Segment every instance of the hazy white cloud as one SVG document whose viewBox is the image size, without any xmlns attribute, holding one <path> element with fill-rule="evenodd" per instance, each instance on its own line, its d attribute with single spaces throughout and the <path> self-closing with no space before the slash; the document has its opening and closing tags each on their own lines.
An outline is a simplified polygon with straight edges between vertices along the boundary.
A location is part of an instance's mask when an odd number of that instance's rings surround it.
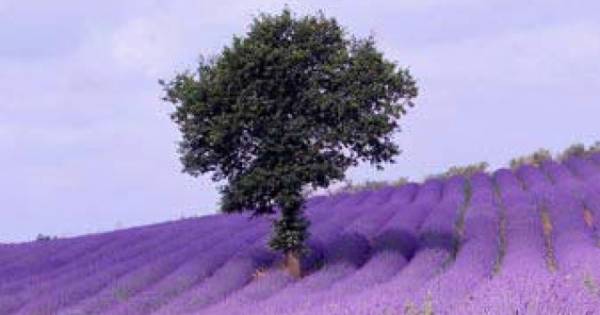
<svg viewBox="0 0 600 315">
<path fill-rule="evenodd" d="M 392 6 L 396 9 L 405 10 L 430 10 L 434 8 L 454 6 L 477 5 L 483 5 L 482 1 L 474 0 L 402 0 L 398 1 L 395 1 Z"/>
<path fill-rule="evenodd" d="M 0 14 L 1 14 L 5 11 L 6 11 L 9 5 L 10 5 L 10 1 L 6 0 L 2 0 L 4 1 L 0 1 Z"/>
<path fill-rule="evenodd" d="M 173 61 L 173 57 L 178 55 L 185 43 L 182 32 L 177 23 L 171 18 L 162 17 L 157 19 L 137 18 L 129 22 L 114 33 L 112 44 L 112 53 L 118 64 L 145 72 L 149 76 L 156 76 L 164 72 Z"/>
<path fill-rule="evenodd" d="M 403 173 L 417 179 L 428 173 L 439 172 L 452 165 L 488 160 L 494 168 L 501 166 L 512 157 L 544 147 L 557 151 L 575 142 L 591 143 L 600 138 L 600 130 L 591 114 L 600 110 L 596 104 L 600 96 L 600 65 L 596 62 L 600 57 L 600 25 L 593 21 L 568 21 L 564 23 L 555 23 L 528 28 L 509 29 L 503 32 L 492 32 L 486 37 L 478 36 L 460 41 L 436 43 L 417 47 L 403 47 L 385 42 L 385 50 L 412 68 L 420 83 L 421 91 L 417 107 L 404 122 L 405 130 L 400 141 L 406 153 L 391 170 L 378 176 Z M 372 172 L 354 170 L 353 174 L 363 179 L 376 175 Z"/>
<path fill-rule="evenodd" d="M 533 86 L 566 84 L 573 81 L 573 77 L 588 78 L 592 84 L 599 84 L 600 66 L 596 61 L 600 56 L 600 24 L 592 23 L 579 23 L 575 24 L 555 25 L 498 34 L 487 38 L 468 39 L 463 41 L 422 47 L 415 51 L 405 51 L 396 53 L 404 56 L 414 68 L 431 78 L 449 81 L 455 78 L 461 80 L 456 82 L 484 82 L 491 84 L 534 85 Z"/>
<path fill-rule="evenodd" d="M 118 221 L 124 226 L 167 220 L 185 214 L 214 211 L 218 198 L 215 185 L 207 177 L 195 179 L 181 173 L 176 151 L 178 132 L 167 116 L 172 108 L 161 102 L 157 78 L 169 78 L 177 71 L 193 67 L 199 54 L 214 54 L 231 41 L 232 34 L 244 33 L 253 16 L 262 11 L 280 11 L 286 3 L 299 14 L 323 9 L 327 15 L 334 16 L 353 33 L 363 36 L 372 31 L 388 56 L 411 68 L 422 90 L 416 106 L 402 122 L 403 132 L 396 138 L 405 153 L 382 174 L 365 165 L 349 172 L 354 181 L 369 179 L 391 179 L 406 175 L 416 179 L 452 165 L 487 160 L 498 165 L 513 156 L 543 146 L 556 149 L 575 141 L 589 142 L 599 137 L 598 118 L 600 34 L 595 1 L 585 1 L 574 7 L 559 1 L 411 1 L 236 1 L 164 1 L 42 2 L 34 4 L 0 0 L 0 38 L 5 49 L 0 49 L 0 147 L 0 169 L 1 230 L 0 240 L 25 240 L 39 234 L 73 234 L 114 228 Z"/>
</svg>

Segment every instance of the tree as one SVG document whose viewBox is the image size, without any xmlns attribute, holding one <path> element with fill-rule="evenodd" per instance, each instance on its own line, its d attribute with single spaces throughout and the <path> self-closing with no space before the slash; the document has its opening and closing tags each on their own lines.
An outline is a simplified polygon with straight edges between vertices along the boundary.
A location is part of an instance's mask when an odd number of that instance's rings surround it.
<svg viewBox="0 0 600 315">
<path fill-rule="evenodd" d="M 544 161 L 548 160 L 552 160 L 552 155 L 550 151 L 544 148 L 541 148 L 528 155 L 523 156 L 511 159 L 509 163 L 510 167 L 515 170 L 520 167 L 524 165 L 532 165 L 537 167 L 541 165 Z"/>
<path fill-rule="evenodd" d="M 313 16 L 296 17 L 286 8 L 279 15 L 262 14 L 256 17 L 245 37 L 234 36 L 231 45 L 224 47 L 220 54 L 209 59 L 201 58 L 196 70 L 179 73 L 170 82 L 160 81 L 165 93 L 164 100 L 176 105 L 171 117 L 183 135 L 178 147 L 184 172 L 195 176 L 210 172 L 214 181 L 226 183 L 221 187 L 221 210 L 226 213 L 249 211 L 254 215 L 279 214 L 270 243 L 271 248 L 284 252 L 287 262 L 299 258 L 305 249 L 309 224 L 304 215 L 303 188 L 309 186 L 313 188 L 326 187 L 333 181 L 342 180 L 346 169 L 362 161 L 371 163 L 381 170 L 381 163 L 391 162 L 400 149 L 390 138 L 398 128 L 398 122 L 417 95 L 416 83 L 408 71 L 385 59 L 375 46 L 374 38 L 357 39 L 349 36 L 334 18 L 328 18 L 321 12 Z"/>
</svg>

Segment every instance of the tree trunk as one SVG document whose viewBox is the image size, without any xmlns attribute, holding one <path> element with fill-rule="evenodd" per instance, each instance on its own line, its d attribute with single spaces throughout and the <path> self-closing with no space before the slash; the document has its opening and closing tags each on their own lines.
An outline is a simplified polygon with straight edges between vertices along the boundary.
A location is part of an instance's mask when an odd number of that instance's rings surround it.
<svg viewBox="0 0 600 315">
<path fill-rule="evenodd" d="M 290 275 L 291 275 L 296 278 L 298 278 L 302 277 L 302 269 L 300 260 L 299 256 L 296 252 L 292 251 L 289 251 L 285 253 L 284 262 L 284 267 Z"/>
<path fill-rule="evenodd" d="M 304 243 L 309 236 L 307 230 L 309 223 L 307 219 L 303 216 L 303 205 L 304 201 L 299 188 L 296 192 L 285 194 L 281 194 L 276 200 L 281 210 L 281 216 L 278 220 L 274 221 L 274 233 L 269 243 L 272 249 L 277 250 L 282 252 L 284 256 L 283 267 L 294 277 L 298 278 L 302 276 L 302 265 L 301 260 L 305 247 Z"/>
</svg>

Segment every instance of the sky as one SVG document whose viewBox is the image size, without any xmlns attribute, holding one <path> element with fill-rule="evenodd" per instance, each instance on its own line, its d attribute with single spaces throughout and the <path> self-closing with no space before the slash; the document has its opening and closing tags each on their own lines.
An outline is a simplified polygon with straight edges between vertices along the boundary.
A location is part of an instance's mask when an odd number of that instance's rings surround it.
<svg viewBox="0 0 600 315">
<path fill-rule="evenodd" d="M 349 33 L 362 37 L 372 34 L 386 57 L 411 70 L 421 90 L 415 106 L 400 122 L 402 130 L 394 137 L 404 152 L 382 172 L 364 164 L 346 172 L 351 181 L 393 180 L 403 176 L 419 182 L 426 175 L 441 172 L 451 166 L 487 161 L 493 168 L 504 166 L 511 158 L 546 147 L 555 153 L 574 143 L 591 144 L 600 139 L 600 28 L 599 1 L 507 0 L 305 1 L 233 0 L 209 1 L 130 1 L 34 1 L 0 0 L 0 242 L 18 242 L 34 239 L 36 235 L 70 236 L 111 230 L 215 212 L 218 206 L 217 184 L 210 181 L 210 175 L 194 178 L 182 173 L 177 153 L 178 129 L 168 118 L 173 106 L 162 102 L 158 79 L 171 79 L 176 73 L 194 67 L 200 55 L 214 55 L 231 42 L 233 34 L 245 34 L 253 17 L 260 12 L 279 12 L 286 5 L 299 15 L 324 11 L 325 15 L 336 17 Z"/>
</svg>

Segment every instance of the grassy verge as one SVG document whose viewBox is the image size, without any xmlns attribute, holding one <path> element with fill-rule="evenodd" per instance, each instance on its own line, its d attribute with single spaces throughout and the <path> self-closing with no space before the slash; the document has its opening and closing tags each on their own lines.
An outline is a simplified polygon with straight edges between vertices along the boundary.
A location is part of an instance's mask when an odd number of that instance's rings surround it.
<svg viewBox="0 0 600 315">
<path fill-rule="evenodd" d="M 498 215 L 499 219 L 498 224 L 498 252 L 495 263 L 494 262 L 493 272 L 494 276 L 500 272 L 506 252 L 507 247 L 506 228 L 507 222 L 506 215 L 506 207 L 504 203 L 500 192 L 498 186 L 494 183 L 494 198 L 498 211 Z"/>
<path fill-rule="evenodd" d="M 455 225 L 454 230 L 455 234 L 453 247 L 452 254 L 452 260 L 456 259 L 464 240 L 465 226 L 466 213 L 471 205 L 472 193 L 472 185 L 470 179 L 466 179 L 464 190 L 464 200 L 459 210 L 458 216 Z"/>
<path fill-rule="evenodd" d="M 539 206 L 541 220 L 543 231 L 545 250 L 545 256 L 547 267 L 552 273 L 558 270 L 558 266 L 556 258 L 554 249 L 554 245 L 552 239 L 553 226 L 552 221 L 547 209 L 543 204 Z"/>
</svg>

